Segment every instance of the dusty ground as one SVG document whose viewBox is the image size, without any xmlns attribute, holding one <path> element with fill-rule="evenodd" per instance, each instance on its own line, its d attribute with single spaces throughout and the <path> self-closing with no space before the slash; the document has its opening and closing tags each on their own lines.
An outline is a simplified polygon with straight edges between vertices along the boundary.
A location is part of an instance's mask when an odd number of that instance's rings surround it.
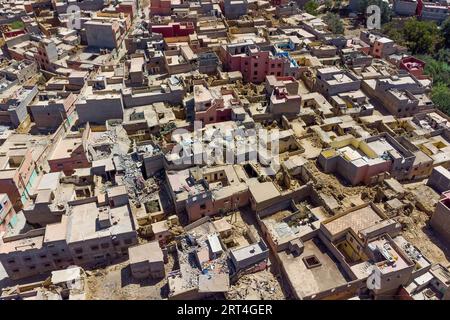
<svg viewBox="0 0 450 320">
<path fill-rule="evenodd" d="M 366 201 L 370 201 L 374 199 L 375 191 L 373 187 L 363 186 L 350 186 L 344 181 L 340 179 L 335 175 L 329 174 L 324 173 L 317 168 L 317 164 L 311 160 L 307 165 L 307 167 L 312 173 L 317 182 L 315 185 L 315 187 L 318 191 L 330 196 L 332 196 L 338 200 L 342 201 L 349 197 L 353 197 L 357 196 L 361 199 Z"/>
<path fill-rule="evenodd" d="M 128 263 L 128 261 L 110 266 L 104 269 L 100 269 L 93 271 L 88 271 L 86 299 L 103 300 L 159 300 L 167 297 L 167 293 L 166 278 L 154 280 L 150 279 L 137 280 L 132 277 Z M 169 254 L 169 263 L 165 265 L 166 270 L 166 274 L 171 271 L 174 263 L 173 259 Z"/>
<path fill-rule="evenodd" d="M 415 246 L 430 260 L 435 263 L 440 263 L 445 266 L 450 266 L 450 248 L 439 240 L 428 223 L 429 218 L 427 214 L 418 210 L 414 210 L 409 216 L 403 216 L 398 219 L 405 226 L 403 236 Z"/>
<path fill-rule="evenodd" d="M 436 192 L 426 185 L 426 180 L 404 184 L 405 191 L 407 192 L 406 197 L 415 207 L 411 213 L 406 212 L 395 218 L 403 225 L 403 236 L 414 245 L 429 259 L 434 263 L 440 263 L 446 266 L 450 265 L 450 250 L 449 246 L 441 242 L 434 233 L 428 222 L 431 214 L 433 213 L 439 196 Z M 373 201 L 375 193 L 375 187 L 359 186 L 354 187 L 346 185 L 340 179 L 333 175 L 324 173 L 319 170 L 314 162 L 310 162 L 308 166 L 317 180 L 316 188 L 325 194 L 333 196 L 340 201 L 344 207 L 354 205 L 362 200 L 366 201 Z"/>
<path fill-rule="evenodd" d="M 427 180 L 422 180 L 424 181 L 405 184 L 404 187 L 410 193 L 406 195 L 406 198 L 413 203 L 415 203 L 415 208 L 410 214 L 406 213 L 398 217 L 398 221 L 402 223 L 404 231 L 403 236 L 420 250 L 428 258 L 435 263 L 440 263 L 446 266 L 450 265 L 450 248 L 438 238 L 429 224 L 429 220 L 439 199 L 439 195 L 432 189 L 425 185 Z"/>
<path fill-rule="evenodd" d="M 322 150 L 322 148 L 317 145 L 313 138 L 307 138 L 300 140 L 301 147 L 302 146 L 305 150 L 301 155 L 307 159 L 313 159 L 317 158 Z"/>
<path fill-rule="evenodd" d="M 432 215 L 438 202 L 441 196 L 431 188 L 425 185 L 423 181 L 418 183 L 416 183 L 405 185 L 405 189 L 411 192 L 408 198 L 408 200 L 416 202 L 416 205 L 418 209 L 426 213 L 430 216 Z"/>
<path fill-rule="evenodd" d="M 366 29 L 361 27 L 363 26 L 359 26 L 355 28 L 352 24 L 352 21 L 348 18 L 344 18 L 342 19 L 344 26 L 345 30 L 345 34 L 346 36 L 359 37 L 362 30 L 364 30 Z"/>
<path fill-rule="evenodd" d="M 245 275 L 239 279 L 237 283 L 231 286 L 230 291 L 224 296 L 230 300 L 282 300 L 286 298 L 278 281 L 272 273 L 266 270 L 264 270 L 253 274 Z"/>
</svg>

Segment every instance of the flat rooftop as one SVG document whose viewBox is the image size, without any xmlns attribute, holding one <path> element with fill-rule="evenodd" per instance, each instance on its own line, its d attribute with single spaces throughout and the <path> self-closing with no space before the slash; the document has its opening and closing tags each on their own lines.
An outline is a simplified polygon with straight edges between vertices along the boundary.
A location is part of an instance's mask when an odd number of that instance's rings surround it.
<svg viewBox="0 0 450 320">
<path fill-rule="evenodd" d="M 340 270 L 334 258 L 319 238 L 314 238 L 304 243 L 304 250 L 302 254 L 296 257 L 283 251 L 278 254 L 288 279 L 291 284 L 292 290 L 299 298 L 308 297 L 333 288 L 343 285 L 347 283 L 346 275 Z M 314 256 L 318 261 L 320 265 L 308 268 L 303 259 L 310 256 Z"/>
<path fill-rule="evenodd" d="M 369 205 L 366 206 L 334 217 L 333 217 L 327 221 L 324 221 L 322 224 L 325 229 L 334 237 L 338 235 L 349 228 L 352 228 L 355 233 L 358 234 L 358 232 L 371 226 L 383 220 L 383 218 Z"/>
<path fill-rule="evenodd" d="M 151 263 L 154 262 L 163 262 L 163 253 L 157 241 L 152 241 L 154 242 L 150 242 L 132 247 L 129 248 L 129 259 L 131 264 L 143 262 L 147 261 Z"/>
</svg>

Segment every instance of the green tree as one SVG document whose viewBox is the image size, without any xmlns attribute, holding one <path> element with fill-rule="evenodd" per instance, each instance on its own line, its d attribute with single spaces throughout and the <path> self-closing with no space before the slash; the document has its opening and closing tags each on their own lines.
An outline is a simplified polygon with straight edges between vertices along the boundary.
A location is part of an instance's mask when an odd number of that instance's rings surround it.
<svg viewBox="0 0 450 320">
<path fill-rule="evenodd" d="M 338 15 L 334 13 L 328 12 L 323 18 L 324 22 L 328 25 L 329 29 L 335 34 L 343 34 L 344 32 L 344 26 L 342 21 Z"/>
<path fill-rule="evenodd" d="M 315 0 L 309 0 L 304 6 L 304 10 L 308 13 L 313 15 L 317 15 L 317 10 L 319 5 L 318 4 Z"/>
<path fill-rule="evenodd" d="M 444 112 L 448 114 L 450 114 L 450 90 L 449 86 L 443 83 L 439 83 L 435 85 L 434 85 L 432 89 L 431 96 L 432 101 L 434 102 L 436 106 Z"/>
<path fill-rule="evenodd" d="M 439 61 L 432 58 L 433 57 L 423 55 L 419 55 L 418 58 L 424 61 L 426 64 L 424 72 L 433 78 L 434 83 L 443 83 L 450 86 L 450 65 L 443 61 Z"/>
<path fill-rule="evenodd" d="M 443 48 L 439 50 L 434 56 L 435 59 L 442 62 L 446 62 L 450 61 L 450 49 L 444 48 Z"/>
<path fill-rule="evenodd" d="M 409 18 L 411 19 L 393 21 L 384 25 L 382 29 L 383 33 L 400 45 L 405 46 L 414 54 L 428 54 L 435 55 L 444 46 L 444 40 L 442 32 L 437 26 L 435 22 L 429 21 L 420 21 L 415 18 Z M 439 54 L 444 58 L 446 53 L 442 52 Z"/>
<path fill-rule="evenodd" d="M 25 26 L 23 22 L 19 20 L 15 21 L 10 24 L 11 29 L 16 30 L 20 29 L 24 29 Z"/>
<path fill-rule="evenodd" d="M 372 5 L 376 5 L 380 7 L 381 11 L 381 23 L 383 24 L 389 22 L 391 19 L 393 14 L 391 9 L 390 8 L 388 3 L 382 0 L 359 0 L 359 11 L 365 13 L 368 6 Z"/>
<path fill-rule="evenodd" d="M 382 26 L 382 32 L 386 35 L 396 43 L 400 45 L 406 45 L 405 43 L 404 36 L 402 31 L 404 27 L 400 25 L 399 21 L 393 21 L 388 23 L 387 23 Z"/>
<path fill-rule="evenodd" d="M 440 31 L 435 23 L 431 21 L 420 21 L 415 18 L 407 20 L 402 31 L 404 40 L 406 45 L 410 51 L 414 54 L 432 54 L 436 52 L 442 44 L 443 40 Z"/>
<path fill-rule="evenodd" d="M 442 23 L 441 28 L 442 35 L 445 40 L 445 47 L 449 49 L 450 49 L 450 17 L 449 17 Z"/>
<path fill-rule="evenodd" d="M 324 2 L 324 6 L 326 10 L 326 11 L 330 11 L 333 7 L 333 1 L 331 0 L 325 0 Z"/>
</svg>

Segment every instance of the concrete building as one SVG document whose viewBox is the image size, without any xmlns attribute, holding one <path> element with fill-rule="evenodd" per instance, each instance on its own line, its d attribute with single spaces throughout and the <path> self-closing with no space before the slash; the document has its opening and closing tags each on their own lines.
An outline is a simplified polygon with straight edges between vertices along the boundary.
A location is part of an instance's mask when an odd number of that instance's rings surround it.
<svg viewBox="0 0 450 320">
<path fill-rule="evenodd" d="M 92 20 L 85 23 L 84 26 L 86 30 L 86 35 L 88 46 L 96 48 L 114 49 L 118 47 L 120 41 L 121 33 L 119 22 L 115 21 L 107 22 L 102 20 L 98 21 Z"/>
<path fill-rule="evenodd" d="M 418 79 L 422 78 L 424 73 L 425 66 L 425 62 L 421 60 L 411 56 L 409 56 L 404 58 L 400 60 L 399 68 L 405 70 L 411 74 L 413 76 Z"/>
<path fill-rule="evenodd" d="M 238 19 L 243 16 L 247 14 L 248 8 L 248 1 L 246 0 L 224 0 L 223 5 L 224 13 L 226 18 L 229 19 Z"/>
<path fill-rule="evenodd" d="M 75 109 L 74 103 L 75 103 L 77 97 L 73 93 L 57 92 L 44 92 L 38 94 L 38 101 L 29 106 L 32 120 L 38 129 L 48 131 L 55 130 L 65 121 L 66 121 Z"/>
<path fill-rule="evenodd" d="M 187 23 L 170 23 L 166 25 L 151 25 L 150 28 L 150 32 L 158 34 L 162 34 L 163 38 L 180 37 L 184 37 L 195 33 L 195 29 L 193 23 L 189 22 L 185 22 Z"/>
<path fill-rule="evenodd" d="M 98 198 L 92 198 L 91 202 L 85 201 L 72 207 L 72 214 L 62 216 L 61 222 L 48 225 L 44 228 L 30 230 L 26 233 L 14 235 L 6 234 L 0 241 L 0 260 L 5 267 L 6 272 L 11 279 L 19 279 L 60 269 L 75 264 L 82 266 L 91 266 L 100 263 L 110 262 L 118 258 L 128 256 L 128 248 L 138 243 L 134 225 L 127 205 L 112 207 L 96 202 Z"/>
<path fill-rule="evenodd" d="M 165 68 L 170 75 L 182 73 L 187 73 L 192 71 L 196 68 L 197 64 L 197 56 L 189 46 L 184 45 L 178 49 L 172 50 L 168 50 L 164 52 L 164 58 Z"/>
<path fill-rule="evenodd" d="M 368 290 L 374 299 L 393 297 L 402 286 L 408 284 L 411 278 L 415 265 L 407 253 L 399 246 L 395 240 L 400 231 L 400 225 L 391 219 L 387 219 L 381 211 L 373 204 L 362 204 L 325 220 L 321 221 L 319 230 L 311 229 L 304 232 L 297 249 L 288 247 L 275 254 L 280 264 L 283 276 L 294 298 L 301 299 L 346 299 Z M 367 289 L 367 279 L 374 274 L 378 285 L 374 290 Z M 423 271 L 424 273 L 429 269 L 429 264 Z"/>
<path fill-rule="evenodd" d="M 55 148 L 48 158 L 48 162 L 51 172 L 58 172 L 62 171 L 70 175 L 76 168 L 89 168 L 91 165 L 88 156 L 88 140 L 91 133 L 91 130 L 88 124 L 82 133 L 70 133 L 65 136 L 60 138 L 56 144 Z"/>
<path fill-rule="evenodd" d="M 67 203 L 72 200 L 73 195 L 75 191 L 75 187 L 70 184 L 62 184 L 61 181 L 62 177 L 64 176 L 62 172 L 55 172 L 42 175 L 36 185 L 30 193 L 30 200 L 23 208 L 23 213 L 28 223 L 35 226 L 44 227 L 49 224 L 60 222 L 63 214 L 67 212 L 68 205 Z"/>
<path fill-rule="evenodd" d="M 373 115 L 374 107 L 365 94 L 360 90 L 356 91 L 352 91 L 340 93 L 330 97 L 331 104 L 334 108 L 334 113 L 338 115 L 349 115 L 368 116 Z"/>
<path fill-rule="evenodd" d="M 2 124 L 11 125 L 13 128 L 17 128 L 23 122 L 28 118 L 28 108 L 31 103 L 36 96 L 38 92 L 37 86 L 29 87 L 23 87 L 13 86 L 4 91 L 0 93 L 1 100 L 0 101 L 0 123 Z"/>
<path fill-rule="evenodd" d="M 221 63 L 218 57 L 215 52 L 211 51 L 213 52 L 207 52 L 198 54 L 198 68 L 199 72 L 207 74 L 215 74 L 221 67 Z"/>
<path fill-rule="evenodd" d="M 167 179 L 172 198 L 175 204 L 175 208 L 178 213 L 186 210 L 190 223 L 206 216 L 211 216 L 223 212 L 227 212 L 246 205 L 249 203 L 249 195 L 247 185 L 239 180 L 233 166 L 228 165 L 218 167 L 199 169 L 200 168 L 186 169 L 178 172 L 170 171 L 167 172 Z"/>
<path fill-rule="evenodd" d="M 450 190 L 450 172 L 445 168 L 441 166 L 436 166 L 438 167 L 433 168 L 432 172 L 428 179 L 427 184 L 427 185 L 431 187 L 437 192 L 440 194 L 446 191 Z"/>
<path fill-rule="evenodd" d="M 145 58 L 140 56 L 138 57 L 133 57 L 128 61 L 127 62 L 126 67 L 128 68 L 128 72 L 129 78 L 127 79 L 128 85 L 133 86 L 141 86 L 146 85 L 146 83 L 144 79 L 145 77 Z"/>
<path fill-rule="evenodd" d="M 301 98 L 298 92 L 299 85 L 295 78 L 291 77 L 278 77 L 271 75 L 267 75 L 265 83 L 266 91 L 269 97 L 269 112 L 276 117 L 283 115 L 287 117 L 296 116 L 300 113 Z"/>
<path fill-rule="evenodd" d="M 152 16 L 157 15 L 163 16 L 172 14 L 171 13 L 171 0 L 150 0 L 150 13 Z"/>
<path fill-rule="evenodd" d="M 400 290 L 400 299 L 409 300 L 450 300 L 450 293 L 448 281 L 449 275 L 449 270 L 440 264 L 434 264 L 428 272 L 415 278 L 412 282 Z"/>
<path fill-rule="evenodd" d="M 104 6 L 104 1 L 102 0 L 76 0 L 78 1 L 72 0 L 63 1 L 59 0 L 55 0 L 51 1 L 52 6 L 56 12 L 57 11 L 60 15 L 67 12 L 67 7 L 70 5 L 75 4 L 83 11 L 96 11 L 101 10 Z"/>
<path fill-rule="evenodd" d="M 245 82 L 251 82 L 260 83 L 264 81 L 267 75 L 284 76 L 292 76 L 295 78 L 299 78 L 299 67 L 296 61 L 290 57 L 288 53 L 272 47 L 260 47 L 250 40 L 248 42 L 224 45 L 220 47 L 220 57 L 225 71 L 240 71 Z"/>
<path fill-rule="evenodd" d="M 419 2 L 421 6 L 418 10 L 419 15 L 421 19 L 426 20 L 437 21 L 435 22 L 440 23 L 447 19 L 450 15 L 450 10 L 447 2 L 447 5 L 433 2 L 426 2 L 419 0 Z"/>
<path fill-rule="evenodd" d="M 185 87 L 182 79 L 177 76 L 172 76 L 168 78 L 160 80 L 155 80 L 149 83 L 148 87 L 136 88 L 122 88 L 123 108 L 130 108 L 139 106 L 150 105 L 159 102 L 176 105 L 182 103 L 185 93 Z M 99 96 L 98 100 L 101 100 L 101 96 Z M 110 118 L 113 119 L 119 119 L 120 117 L 116 118 Z M 117 113 L 113 114 L 118 114 L 119 110 L 117 109 Z M 116 95 L 114 98 L 118 98 Z"/>
<path fill-rule="evenodd" d="M 385 58 L 390 55 L 395 53 L 398 51 L 398 47 L 394 41 L 381 35 L 375 34 L 368 31 L 361 31 L 360 35 L 360 39 L 364 42 L 370 45 L 370 53 L 373 57 L 378 58 Z"/>
<path fill-rule="evenodd" d="M 0 70 L 0 74 L 5 76 L 9 81 L 13 81 L 17 80 L 19 83 L 23 83 L 27 81 L 33 77 L 37 74 L 37 65 L 34 61 L 28 60 L 17 61 L 12 59 L 8 64 L 8 65 Z"/>
<path fill-rule="evenodd" d="M 413 166 L 415 158 L 414 154 L 406 149 L 398 142 L 388 134 L 385 133 L 381 135 L 370 137 L 366 139 L 356 139 L 350 135 L 344 137 L 331 143 L 332 148 L 323 151 L 318 158 L 318 162 L 325 171 L 329 173 L 334 172 L 338 173 L 353 185 L 361 183 L 372 184 L 382 181 L 389 175 L 400 180 L 408 178 Z"/>
<path fill-rule="evenodd" d="M 151 134 L 159 134 L 161 129 L 175 119 L 173 111 L 162 103 L 158 103 L 148 106 L 142 106 L 126 109 L 125 110 L 122 126 L 126 130 L 129 137 L 137 140 L 138 141 L 149 140 Z"/>
<path fill-rule="evenodd" d="M 161 278 L 165 276 L 164 263 L 164 255 L 158 243 L 159 242 L 148 242 L 148 243 L 128 248 L 129 254 L 130 265 L 132 276 L 138 279 L 149 278 Z"/>
<path fill-rule="evenodd" d="M 104 124 L 106 120 L 119 119 L 123 119 L 123 102 L 121 94 L 113 93 L 97 94 L 85 95 L 76 101 L 75 105 L 79 118 L 79 123 L 86 123 L 88 122 L 98 124 Z"/>
<path fill-rule="evenodd" d="M 364 93 L 366 93 L 368 97 L 373 98 L 380 102 L 385 109 L 389 111 L 393 115 L 403 117 L 411 116 L 423 110 L 431 108 L 433 104 L 431 100 L 427 98 L 425 94 L 428 90 L 426 86 L 414 77 L 407 74 L 408 75 L 391 76 L 387 78 L 369 79 L 362 81 L 361 87 Z"/>
<path fill-rule="evenodd" d="M 55 67 L 54 63 L 58 60 L 59 55 L 58 50 L 54 41 L 50 39 L 44 38 L 39 43 L 38 49 L 34 56 L 35 62 L 36 60 L 40 68 L 51 72 L 55 72 Z"/>
<path fill-rule="evenodd" d="M 417 1 L 415 0 L 394 0 L 393 8 L 395 13 L 398 15 L 403 16 L 413 16 L 416 14 L 417 10 Z"/>
<path fill-rule="evenodd" d="M 195 85 L 193 90 L 194 94 L 194 104 L 193 111 L 194 115 L 193 120 L 197 121 L 201 121 L 203 125 L 227 121 L 231 121 L 232 110 L 241 106 L 242 105 L 235 91 L 224 88 L 216 87 L 207 88 L 203 85 Z"/>
<path fill-rule="evenodd" d="M 73 207 L 72 222 L 69 226 L 67 237 L 67 242 L 69 249 L 75 263 L 79 265 L 83 265 L 95 263 L 98 261 L 110 261 L 115 258 L 128 255 L 128 248 L 137 244 L 137 236 L 128 205 L 113 207 L 104 207 L 98 206 L 93 202 Z"/>
<path fill-rule="evenodd" d="M 3 232 L 8 230 L 9 229 L 14 227 L 17 221 L 16 213 L 10 200 L 9 199 L 8 195 L 6 193 L 2 193 L 1 195 L 0 193 L 0 232 Z"/>
<path fill-rule="evenodd" d="M 37 175 L 35 168 L 36 166 L 32 156 L 32 150 L 24 146 L 22 147 L 10 148 L 4 155 L 0 156 L 0 190 L 7 194 L 16 211 L 20 210 L 29 197 L 29 190 L 31 189 L 35 182 Z"/>
<path fill-rule="evenodd" d="M 359 90 L 361 85 L 361 81 L 352 74 L 348 72 L 343 71 L 336 67 L 330 67 L 317 70 L 315 87 L 318 92 L 322 94 L 326 97 L 329 97 L 340 93 Z"/>
<path fill-rule="evenodd" d="M 446 243 L 450 243 L 450 192 L 446 191 L 447 192 L 443 192 L 441 198 L 437 204 L 435 211 L 431 217 L 430 224 L 433 229 Z"/>
<path fill-rule="evenodd" d="M 264 261 L 266 261 L 269 257 L 269 249 L 262 239 L 259 242 L 235 249 L 230 251 L 230 257 L 236 272 L 246 269 Z"/>
</svg>

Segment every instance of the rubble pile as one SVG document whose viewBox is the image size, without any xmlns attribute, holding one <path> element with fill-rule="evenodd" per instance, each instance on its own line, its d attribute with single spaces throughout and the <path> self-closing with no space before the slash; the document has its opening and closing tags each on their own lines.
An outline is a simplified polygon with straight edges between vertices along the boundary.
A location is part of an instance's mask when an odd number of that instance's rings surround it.
<svg viewBox="0 0 450 320">
<path fill-rule="evenodd" d="M 230 300 L 278 300 L 285 299 L 285 296 L 279 283 L 273 274 L 266 270 L 257 273 L 245 275 L 240 278 L 237 283 L 231 286 L 230 291 L 226 294 L 226 298 Z"/>
</svg>

